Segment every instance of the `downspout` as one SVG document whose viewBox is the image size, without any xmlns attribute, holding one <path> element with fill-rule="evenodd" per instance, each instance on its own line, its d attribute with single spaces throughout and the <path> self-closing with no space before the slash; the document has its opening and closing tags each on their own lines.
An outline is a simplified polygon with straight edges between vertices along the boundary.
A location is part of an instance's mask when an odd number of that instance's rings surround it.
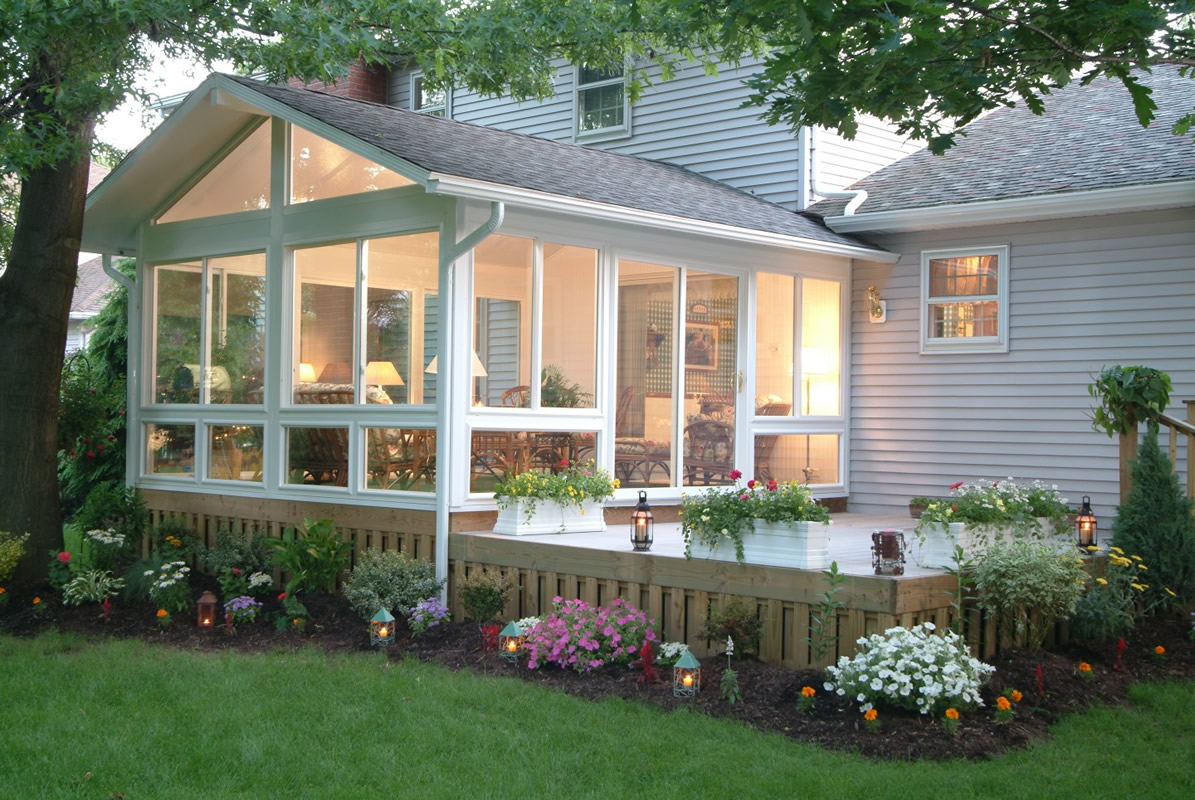
<svg viewBox="0 0 1195 800">
<path fill-rule="evenodd" d="M 115 269 L 112 265 L 112 259 L 111 254 L 102 254 L 101 258 L 102 268 L 104 272 L 118 283 L 132 295 L 135 290 L 135 282 L 127 276 Z"/>
<path fill-rule="evenodd" d="M 441 583 L 440 600 L 447 605 L 448 551 L 450 523 L 450 500 L 447 482 L 450 471 L 441 467 L 450 464 L 450 436 L 452 413 L 450 399 L 457 396 L 453 376 L 459 371 L 448 356 L 451 348 L 450 325 L 440 324 L 438 353 L 447 357 L 439 363 L 440 378 L 437 411 L 436 461 L 437 467 L 435 545 L 435 576 Z M 492 201 L 489 218 L 441 256 L 443 266 L 439 287 L 441 308 L 449 304 L 449 313 L 440 313 L 441 320 L 451 319 L 451 290 L 455 280 L 455 262 L 497 230 L 503 222 L 505 210 L 504 202 Z"/>
<path fill-rule="evenodd" d="M 851 216 L 868 197 L 867 191 L 861 189 L 837 191 L 820 191 L 817 185 L 818 166 L 817 147 L 817 126 L 809 126 L 801 130 L 803 134 L 807 132 L 809 147 L 809 188 L 811 193 L 830 199 L 845 199 L 849 200 L 842 213 L 843 216 Z"/>
</svg>

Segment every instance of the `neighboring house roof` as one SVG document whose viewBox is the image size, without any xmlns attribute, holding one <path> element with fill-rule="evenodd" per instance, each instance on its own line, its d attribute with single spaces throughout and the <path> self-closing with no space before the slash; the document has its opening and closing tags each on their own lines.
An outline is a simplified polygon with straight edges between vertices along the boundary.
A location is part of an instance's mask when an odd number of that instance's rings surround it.
<svg viewBox="0 0 1195 800">
<path fill-rule="evenodd" d="M 99 164 L 92 160 L 89 166 L 88 189 L 89 192 L 97 186 L 112 171 L 109 167 Z"/>
<path fill-rule="evenodd" d="M 267 85 L 240 76 L 224 76 L 429 171 L 652 212 L 850 246 L 860 246 L 860 241 L 829 231 L 818 218 L 811 219 L 675 165 L 482 126 L 295 87 Z"/>
<path fill-rule="evenodd" d="M 115 282 L 102 270 L 102 258 L 95 258 L 79 264 L 77 282 L 72 298 L 70 310 L 71 317 L 75 319 L 88 318 L 97 314 L 106 304 L 106 296 L 115 286 Z"/>
<path fill-rule="evenodd" d="M 1129 92 L 1119 80 L 1100 79 L 1087 86 L 1072 84 L 1044 98 L 1045 114 L 1035 115 L 1024 104 L 999 109 L 969 125 L 953 147 L 940 157 L 922 149 L 852 185 L 869 193 L 855 216 L 1052 195 L 1145 186 L 1195 180 L 1195 146 L 1190 137 L 1171 134 L 1172 123 L 1195 107 L 1195 79 L 1179 76 L 1177 68 L 1156 67 L 1152 74 L 1138 73 L 1142 83 L 1152 88 L 1158 107 L 1156 119 L 1145 129 L 1137 122 Z M 847 200 L 833 199 L 816 203 L 809 211 L 836 221 L 853 219 L 841 216 Z M 849 229 L 865 230 L 862 219 Z"/>
</svg>

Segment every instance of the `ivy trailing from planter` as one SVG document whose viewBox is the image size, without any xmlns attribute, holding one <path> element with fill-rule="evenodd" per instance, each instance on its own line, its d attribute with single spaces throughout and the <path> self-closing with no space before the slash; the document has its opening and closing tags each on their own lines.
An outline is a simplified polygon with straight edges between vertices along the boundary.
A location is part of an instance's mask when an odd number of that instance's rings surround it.
<svg viewBox="0 0 1195 800">
<path fill-rule="evenodd" d="M 1092 424 L 1093 430 L 1105 432 L 1109 437 L 1127 434 L 1132 426 L 1138 423 L 1156 419 L 1166 410 L 1172 386 L 1169 375 L 1158 369 L 1142 366 L 1124 366 L 1114 365 L 1104 369 L 1088 390 L 1090 396 L 1100 401 L 1100 406 L 1094 409 Z"/>
</svg>

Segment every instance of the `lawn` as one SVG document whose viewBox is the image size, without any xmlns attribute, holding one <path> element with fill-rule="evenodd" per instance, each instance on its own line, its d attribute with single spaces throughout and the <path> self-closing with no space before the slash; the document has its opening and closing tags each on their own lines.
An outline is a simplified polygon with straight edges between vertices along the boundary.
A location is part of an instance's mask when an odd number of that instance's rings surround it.
<svg viewBox="0 0 1195 800">
<path fill-rule="evenodd" d="M 1073 716 L 1056 727 L 1052 739 L 988 762 L 879 763 L 752 731 L 735 723 L 688 713 L 667 714 L 622 701 L 586 702 L 517 681 L 457 673 L 419 662 L 388 662 L 378 654 L 330 655 L 316 650 L 258 655 L 196 653 L 130 641 L 95 642 L 51 632 L 32 640 L 0 637 L 0 798 L 197 798 L 550 797 L 655 798 L 776 797 L 857 798 L 942 797 L 1188 797 L 1195 738 L 1195 683 L 1143 684 L 1132 689 L 1132 705 Z"/>
</svg>

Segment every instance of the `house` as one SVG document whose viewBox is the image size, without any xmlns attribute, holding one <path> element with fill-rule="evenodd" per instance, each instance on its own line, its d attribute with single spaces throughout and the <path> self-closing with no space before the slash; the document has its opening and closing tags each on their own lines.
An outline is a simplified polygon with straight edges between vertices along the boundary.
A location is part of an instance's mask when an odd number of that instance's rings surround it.
<svg viewBox="0 0 1195 800">
<path fill-rule="evenodd" d="M 1055 483 L 1074 501 L 1089 494 L 1098 513 L 1111 518 L 1119 501 L 1117 443 L 1091 430 L 1088 384 L 1108 364 L 1144 364 L 1167 371 L 1173 382 L 1170 414 L 1189 421 L 1195 394 L 1195 144 L 1171 133 L 1172 123 L 1195 107 L 1195 82 L 1168 66 L 1140 76 L 1160 108 L 1148 129 L 1137 123 L 1124 85 L 1112 80 L 1070 86 L 1047 98 L 1046 113 L 1038 117 L 1022 106 L 1000 109 L 968 126 L 967 135 L 943 156 L 917 152 L 854 184 L 867 198 L 850 214 L 841 199 L 824 201 L 812 207 L 836 231 L 863 237 L 899 257 L 894 264 L 857 260 L 853 266 L 850 347 L 850 506 L 863 512 L 890 508 L 918 495 L 939 496 L 954 481 L 1013 476 Z M 869 315 L 869 287 L 886 303 L 886 321 L 878 322 Z M 1185 478 L 1186 443 L 1177 442 L 1178 468 Z"/>
<path fill-rule="evenodd" d="M 105 306 L 108 293 L 114 289 L 117 284 L 102 270 L 102 258 L 96 257 L 79 263 L 78 276 L 75 290 L 72 297 L 66 343 L 66 352 L 72 352 L 86 350 L 89 338 L 93 330 L 91 321 Z"/>
</svg>

